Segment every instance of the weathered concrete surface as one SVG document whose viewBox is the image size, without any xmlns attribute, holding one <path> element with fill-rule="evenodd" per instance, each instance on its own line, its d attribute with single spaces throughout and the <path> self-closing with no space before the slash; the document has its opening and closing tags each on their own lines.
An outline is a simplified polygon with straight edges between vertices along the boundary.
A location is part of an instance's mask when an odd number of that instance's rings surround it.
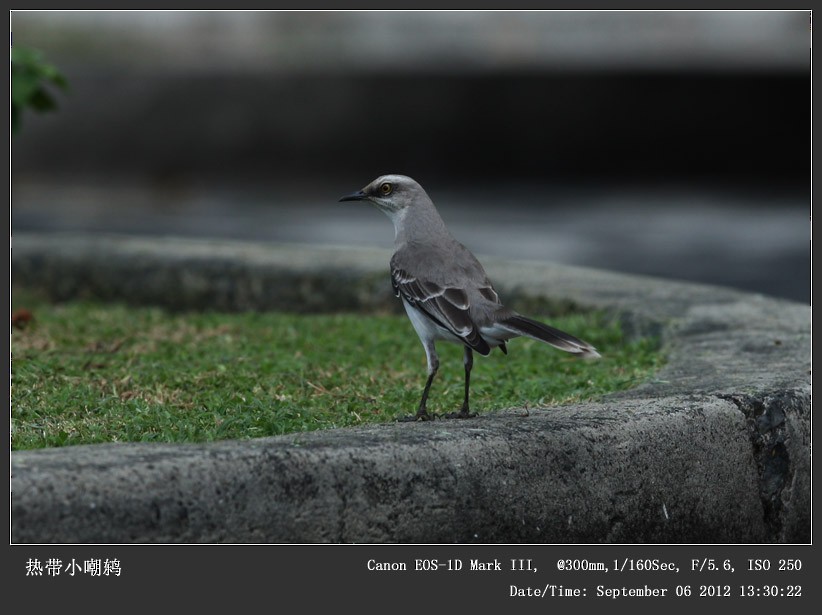
<svg viewBox="0 0 822 615">
<path fill-rule="evenodd" d="M 719 288 L 541 264 L 486 262 L 486 267 L 503 295 L 514 307 L 547 297 L 554 303 L 607 309 L 619 315 L 629 332 L 659 334 L 670 361 L 650 383 L 593 403 L 541 410 L 496 412 L 473 420 L 402 424 L 203 445 L 118 444 L 12 453 L 12 542 L 810 542 L 810 307 Z M 15 282 L 46 288 L 57 298 L 88 294 L 187 308 L 206 306 L 224 309 L 355 309 L 391 303 L 386 254 L 380 251 L 102 237 L 14 237 L 11 271 Z"/>
</svg>

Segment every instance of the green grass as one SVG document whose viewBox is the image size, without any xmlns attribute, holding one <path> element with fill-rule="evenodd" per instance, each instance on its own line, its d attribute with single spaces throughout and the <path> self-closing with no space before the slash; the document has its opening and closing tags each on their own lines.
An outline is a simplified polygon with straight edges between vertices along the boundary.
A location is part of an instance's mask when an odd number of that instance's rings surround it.
<svg viewBox="0 0 822 615">
<path fill-rule="evenodd" d="M 86 302 L 52 304 L 15 288 L 11 308 L 26 307 L 35 317 L 23 330 L 12 330 L 12 445 L 14 450 L 117 441 L 197 442 L 233 438 L 248 438 L 388 421 L 415 412 L 426 375 L 424 352 L 405 315 L 301 315 L 278 313 L 171 313 L 161 309 Z M 625 341 L 618 326 L 600 314 L 592 313 L 551 318 L 550 323 L 594 344 L 605 357 L 598 361 L 581 361 L 546 345 L 523 338 L 510 341 L 508 357 L 496 350 L 489 358 L 475 355 L 471 392 L 472 409 L 481 413 L 516 406 L 551 406 L 590 398 L 634 386 L 649 377 L 662 363 L 655 340 Z M 463 396 L 462 349 L 455 344 L 439 343 L 440 370 L 429 397 L 429 411 L 439 413 L 458 410 Z"/>
</svg>

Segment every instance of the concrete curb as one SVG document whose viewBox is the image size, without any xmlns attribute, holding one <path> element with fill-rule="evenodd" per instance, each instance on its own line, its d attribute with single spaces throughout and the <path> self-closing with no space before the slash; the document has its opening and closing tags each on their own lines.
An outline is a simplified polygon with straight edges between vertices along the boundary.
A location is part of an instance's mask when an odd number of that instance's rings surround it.
<svg viewBox="0 0 822 615">
<path fill-rule="evenodd" d="M 202 445 L 117 444 L 12 453 L 12 543 L 236 542 L 792 542 L 810 542 L 810 307 L 726 289 L 536 263 L 484 260 L 502 295 L 514 306 L 541 299 L 609 310 L 620 315 L 629 332 L 659 334 L 670 361 L 652 382 L 594 403 L 526 412 L 516 409 L 464 421 L 401 424 Z M 13 237 L 12 274 L 14 282 L 45 288 L 61 299 L 86 293 L 182 308 L 206 305 L 226 309 L 322 309 L 330 296 L 337 297 L 336 310 L 393 304 L 386 273 L 389 254 L 378 250 L 259 245 L 188 240 L 50 235 Z"/>
</svg>

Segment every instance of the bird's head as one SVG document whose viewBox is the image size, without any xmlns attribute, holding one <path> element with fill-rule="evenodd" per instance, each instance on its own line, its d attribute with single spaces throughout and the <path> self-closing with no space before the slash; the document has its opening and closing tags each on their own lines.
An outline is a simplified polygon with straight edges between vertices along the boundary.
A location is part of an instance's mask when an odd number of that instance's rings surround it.
<svg viewBox="0 0 822 615">
<path fill-rule="evenodd" d="M 359 191 L 342 197 L 338 201 L 369 201 L 392 218 L 415 203 L 428 198 L 424 190 L 415 180 L 403 175 L 390 174 L 380 176 Z"/>
</svg>

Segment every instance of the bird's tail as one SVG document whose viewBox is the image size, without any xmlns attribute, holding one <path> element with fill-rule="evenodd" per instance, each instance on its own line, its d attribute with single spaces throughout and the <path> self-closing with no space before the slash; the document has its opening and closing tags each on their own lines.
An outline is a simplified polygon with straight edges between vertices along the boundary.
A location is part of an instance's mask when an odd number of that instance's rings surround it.
<svg viewBox="0 0 822 615">
<path fill-rule="evenodd" d="M 514 334 L 545 342 L 557 348 L 584 358 L 593 359 L 601 357 L 592 345 L 558 329 L 518 314 L 516 314 L 495 324 L 500 327 Z"/>
</svg>

